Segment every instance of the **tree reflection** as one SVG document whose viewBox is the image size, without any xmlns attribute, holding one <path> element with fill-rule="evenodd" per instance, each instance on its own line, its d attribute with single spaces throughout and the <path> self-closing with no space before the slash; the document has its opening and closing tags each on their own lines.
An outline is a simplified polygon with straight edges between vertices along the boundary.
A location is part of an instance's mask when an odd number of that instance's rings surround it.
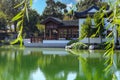
<svg viewBox="0 0 120 80">
<path fill-rule="evenodd" d="M 53 54 L 46 54 L 41 50 L 37 51 L 31 50 L 33 51 L 26 51 L 26 47 L 25 49 L 16 49 L 12 48 L 12 50 L 9 48 L 0 48 L 0 80 L 36 80 L 36 76 L 39 80 L 41 80 L 41 78 L 45 80 L 111 80 L 112 78 L 116 78 L 116 75 L 119 75 L 120 72 L 120 71 L 118 71 L 120 68 L 120 58 L 119 51 L 114 55 L 114 59 L 115 65 L 113 65 L 112 70 L 114 72 L 108 73 L 110 74 L 105 75 L 104 69 L 107 65 L 108 64 L 104 65 L 105 59 L 101 53 L 103 52 L 99 51 L 87 51 L 71 50 L 70 49 L 69 54 L 65 55 L 58 54 L 54 54 L 54 51 Z M 64 50 L 61 52 L 65 52 Z M 117 77 L 119 80 L 119 76 Z M 48 52 L 47 49 L 46 51 Z M 59 49 L 58 51 L 60 52 Z"/>
<path fill-rule="evenodd" d="M 81 55 L 80 51 L 74 50 L 68 50 L 73 54 L 74 54 L 78 55 L 79 61 L 79 71 L 80 69 L 79 73 L 80 72 L 76 79 L 78 80 L 82 79 L 83 80 L 111 80 L 113 77 L 113 72 L 109 72 L 106 76 L 106 72 L 104 70 L 106 67 L 105 63 L 104 65 L 105 59 L 105 57 L 100 57 L 102 56 L 96 57 L 98 56 L 94 57 L 93 57 L 96 53 L 97 55 L 97 51 L 95 51 L 91 53 L 90 54 L 89 50 L 87 54 L 90 56 L 87 56 L 87 57 L 82 54 L 86 54 L 87 53 L 82 53 Z M 114 67 L 111 69 L 114 69 L 113 71 L 115 72 L 116 71 L 115 68 L 115 65 L 113 65 Z M 116 58 L 117 56 L 114 58 L 114 60 L 115 58 L 117 62 L 117 58 Z M 116 67 L 118 65 L 117 63 Z M 102 53 L 101 55 L 103 55 Z"/>
</svg>

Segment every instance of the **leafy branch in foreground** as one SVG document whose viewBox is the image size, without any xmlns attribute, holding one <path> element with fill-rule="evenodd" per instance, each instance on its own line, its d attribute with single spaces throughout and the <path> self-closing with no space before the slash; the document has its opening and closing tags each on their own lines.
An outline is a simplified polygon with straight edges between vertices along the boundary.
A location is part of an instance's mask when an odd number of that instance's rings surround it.
<svg viewBox="0 0 120 80">
<path fill-rule="evenodd" d="M 30 6 L 32 5 L 32 0 L 24 0 L 19 4 L 17 5 L 13 8 L 17 8 L 20 7 L 21 9 L 21 10 L 16 16 L 12 18 L 12 22 L 17 21 L 17 26 L 19 29 L 19 30 L 18 34 L 17 39 L 16 39 L 9 44 L 14 44 L 20 42 L 20 46 L 22 46 L 23 38 L 22 39 L 23 26 L 24 22 L 24 18 L 26 15 L 29 22 L 28 9 L 28 1 Z"/>
<path fill-rule="evenodd" d="M 107 59 L 106 60 L 105 64 L 109 64 L 108 65 L 105 70 L 107 72 L 109 72 L 110 71 L 112 66 L 113 66 L 114 62 L 114 61 L 113 57 L 116 46 L 115 43 L 117 42 L 116 37 L 119 37 L 116 35 L 120 35 L 120 33 L 117 34 L 115 31 L 119 31 L 120 27 L 120 16 L 119 11 L 120 13 L 120 7 L 119 9 L 120 5 L 119 7 L 120 1 L 118 0 L 116 0 L 114 7 L 112 4 L 111 6 L 111 10 L 113 10 L 112 14 L 107 18 L 110 20 L 111 20 L 110 26 L 107 27 L 112 28 L 112 32 L 108 34 L 107 39 L 109 41 L 106 42 L 107 46 L 106 45 L 106 50 L 105 54 L 104 54 Z"/>
<path fill-rule="evenodd" d="M 106 28 L 106 30 L 112 29 L 113 30 L 109 33 L 108 34 L 106 38 L 106 44 L 105 42 L 106 48 L 105 46 L 106 51 L 105 51 L 104 55 L 106 59 L 105 65 L 106 63 L 107 65 L 107 66 L 104 71 L 108 73 L 113 65 L 114 61 L 113 62 L 113 57 L 116 45 L 115 46 L 116 40 L 116 35 L 117 37 L 116 32 L 117 31 L 118 31 L 118 35 L 120 36 L 120 32 L 119 34 L 120 28 L 120 13 L 119 15 L 120 11 L 120 7 L 119 9 L 120 5 L 119 6 L 120 2 L 119 0 L 116 0 L 114 7 L 113 5 L 110 5 L 110 10 L 111 8 L 110 12 L 113 12 L 109 15 L 106 15 L 106 11 L 107 12 L 105 8 L 104 10 L 104 7 L 100 9 L 100 11 L 95 14 L 94 23 L 95 21 L 95 26 L 97 29 L 95 33 L 96 34 L 94 34 L 90 37 L 94 37 L 99 34 L 101 36 L 102 34 L 100 33 L 104 31 L 102 30 L 104 27 L 104 16 L 108 16 L 108 18 L 107 18 L 109 22 L 109 24 Z M 87 35 L 88 34 L 84 33 L 81 37 L 81 39 L 84 39 Z M 86 31 L 82 30 L 84 32 Z"/>
</svg>

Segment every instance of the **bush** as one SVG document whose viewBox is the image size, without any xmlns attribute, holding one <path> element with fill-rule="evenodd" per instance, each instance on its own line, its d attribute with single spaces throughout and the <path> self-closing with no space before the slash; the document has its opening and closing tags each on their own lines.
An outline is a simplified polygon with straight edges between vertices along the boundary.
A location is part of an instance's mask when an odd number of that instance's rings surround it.
<svg viewBox="0 0 120 80">
<path fill-rule="evenodd" d="M 88 45 L 78 42 L 73 45 L 73 49 L 88 49 Z"/>
</svg>

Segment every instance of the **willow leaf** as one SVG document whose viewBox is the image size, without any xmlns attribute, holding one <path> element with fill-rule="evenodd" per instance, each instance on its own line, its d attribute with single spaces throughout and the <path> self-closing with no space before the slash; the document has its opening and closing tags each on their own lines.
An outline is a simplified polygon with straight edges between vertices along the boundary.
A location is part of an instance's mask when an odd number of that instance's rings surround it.
<svg viewBox="0 0 120 80">
<path fill-rule="evenodd" d="M 19 27 L 23 21 L 22 19 L 21 22 L 20 20 L 17 24 L 17 27 Z"/>
<path fill-rule="evenodd" d="M 11 20 L 14 21 L 18 20 L 24 16 L 22 15 L 17 17 L 16 17 Z"/>
<path fill-rule="evenodd" d="M 12 21 L 15 21 L 19 19 L 23 16 L 23 11 L 22 11 L 20 12 L 16 15 L 16 16 L 12 18 Z"/>
<path fill-rule="evenodd" d="M 116 19 L 112 22 L 115 24 L 120 24 L 120 19 Z"/>
<path fill-rule="evenodd" d="M 107 44 L 108 45 L 104 48 L 107 50 L 110 49 L 111 45 L 111 43 Z"/>
<path fill-rule="evenodd" d="M 33 0 L 30 0 L 30 8 L 32 6 L 33 2 Z"/>
<path fill-rule="evenodd" d="M 19 38 L 16 39 L 10 43 L 12 45 L 18 42 L 19 40 Z"/>
<path fill-rule="evenodd" d="M 19 38 L 21 36 L 23 28 L 23 26 L 21 26 L 20 29 L 18 36 Z"/>
<path fill-rule="evenodd" d="M 106 38 L 110 38 L 108 37 L 112 36 L 113 32 L 110 32 Z"/>
<path fill-rule="evenodd" d="M 105 65 L 109 63 L 111 58 L 107 58 L 104 64 Z"/>
<path fill-rule="evenodd" d="M 19 4 L 17 5 L 13 8 L 17 8 L 23 5 L 25 1 L 26 0 L 24 0 Z"/>
<path fill-rule="evenodd" d="M 29 20 L 28 9 L 27 7 L 26 9 L 26 15 L 28 22 Z"/>
<path fill-rule="evenodd" d="M 111 49 L 110 49 L 106 51 L 103 56 L 108 56 L 109 52 L 110 54 Z"/>
<path fill-rule="evenodd" d="M 92 33 L 91 38 L 93 38 L 97 35 L 95 34 L 93 34 Z"/>
<path fill-rule="evenodd" d="M 111 63 L 103 70 L 107 72 L 108 71 L 109 71 L 112 65 L 112 63 Z"/>
<path fill-rule="evenodd" d="M 23 43 L 22 44 L 23 40 L 21 35 L 19 38 L 20 44 L 21 47 Z"/>
</svg>

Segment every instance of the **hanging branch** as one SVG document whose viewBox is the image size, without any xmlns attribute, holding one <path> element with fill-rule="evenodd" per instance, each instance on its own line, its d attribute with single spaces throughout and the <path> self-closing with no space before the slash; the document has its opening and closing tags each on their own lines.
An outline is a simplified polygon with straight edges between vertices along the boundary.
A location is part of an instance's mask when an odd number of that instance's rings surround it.
<svg viewBox="0 0 120 80">
<path fill-rule="evenodd" d="M 119 10 L 120 5 L 119 7 L 120 1 L 119 0 L 116 0 L 116 1 L 113 7 L 111 4 L 111 10 L 112 8 L 113 12 L 109 17 L 109 18 L 107 19 L 112 20 L 110 24 L 111 25 L 107 27 L 112 28 L 112 32 L 109 33 L 107 37 L 108 42 L 107 40 L 106 44 L 107 46 L 106 47 L 106 51 L 104 55 L 106 58 L 106 62 L 104 63 L 109 65 L 105 68 L 105 70 L 108 74 L 109 71 L 111 71 L 111 69 L 114 63 L 113 54 L 114 56 L 115 46 L 115 37 L 114 37 L 116 34 L 113 29 L 118 30 L 119 32 L 120 26 L 120 13 L 119 15 L 120 8 Z M 120 35 L 119 33 L 118 35 Z"/>
<path fill-rule="evenodd" d="M 16 39 L 9 44 L 14 44 L 20 42 L 20 46 L 22 46 L 23 40 L 22 34 L 23 30 L 24 25 L 23 27 L 24 22 L 24 18 L 26 15 L 29 22 L 28 8 L 28 1 L 31 8 L 32 4 L 32 0 L 24 0 L 19 4 L 14 7 L 15 8 L 21 8 L 21 10 L 16 16 L 12 18 L 12 22 L 17 21 L 17 26 L 19 29 L 19 30 L 18 34 L 17 39 Z"/>
</svg>

